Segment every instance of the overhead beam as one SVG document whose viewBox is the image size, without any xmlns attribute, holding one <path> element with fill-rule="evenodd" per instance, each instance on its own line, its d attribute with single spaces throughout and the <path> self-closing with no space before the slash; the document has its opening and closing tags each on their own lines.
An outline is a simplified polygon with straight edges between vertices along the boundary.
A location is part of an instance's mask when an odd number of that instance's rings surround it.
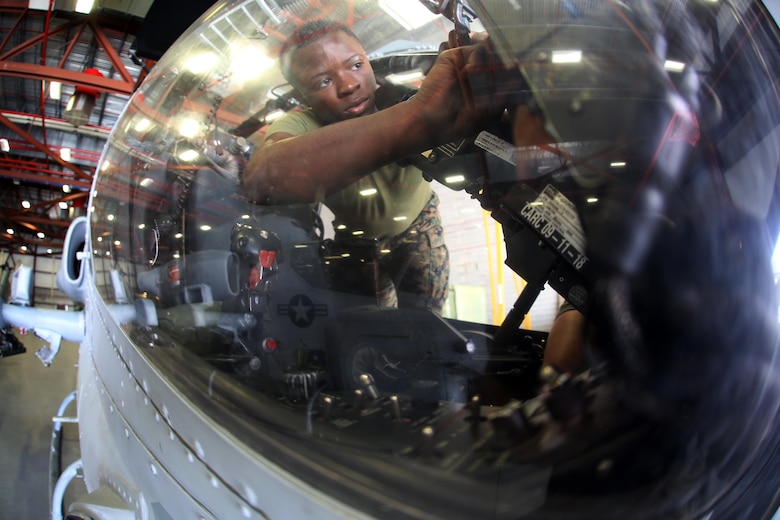
<svg viewBox="0 0 780 520">
<path fill-rule="evenodd" d="M 41 216 L 37 216 L 28 214 L 22 215 L 4 215 L 3 218 L 17 223 L 24 224 L 24 223 L 58 227 L 69 227 L 71 220 L 56 220 Z"/>
<path fill-rule="evenodd" d="M 6 61 L 37 45 L 41 44 L 52 36 L 78 25 L 72 21 L 50 29 L 49 32 L 45 32 L 39 33 L 0 55 L 0 61 Z"/>
<path fill-rule="evenodd" d="M 119 73 L 124 82 L 135 86 L 135 81 L 130 73 L 127 69 L 102 28 L 94 20 L 90 20 L 89 25 L 92 30 L 94 37 L 104 51 L 111 62 L 115 70 Z"/>
<path fill-rule="evenodd" d="M 77 166 L 65 160 L 37 139 L 28 133 L 9 119 L 0 113 L 0 123 L 7 127 L 52 160 L 64 168 L 73 171 L 77 176 L 84 180 L 88 180 L 91 182 L 92 176 Z"/>
<path fill-rule="evenodd" d="M 4 242 L 3 247 L 14 246 L 20 246 L 25 245 L 29 247 L 35 247 L 62 248 L 64 243 L 60 240 L 52 240 L 32 238 L 27 239 L 14 236 L 3 232 L 0 236 Z M 33 250 L 27 252 L 34 254 Z"/>
<path fill-rule="evenodd" d="M 69 185 L 69 186 L 87 190 L 91 189 L 91 181 L 81 180 L 73 177 L 61 176 L 50 174 L 42 174 L 34 173 L 13 169 L 0 169 L 0 177 L 27 181 L 37 183 L 44 183 L 59 186 Z"/>
<path fill-rule="evenodd" d="M 62 119 L 57 119 L 49 117 L 43 118 L 38 114 L 34 114 L 6 111 L 0 110 L 0 113 L 16 124 L 28 127 L 30 126 L 43 127 L 45 122 L 46 129 L 55 130 L 98 138 L 104 140 L 108 138 L 111 128 L 89 125 L 83 125 L 76 127 L 70 123 Z"/>
<path fill-rule="evenodd" d="M 0 74 L 44 81 L 57 81 L 78 86 L 82 86 L 101 91 L 128 96 L 132 95 L 135 85 L 135 81 L 127 82 L 60 68 L 24 63 L 5 61 L 0 61 Z"/>
<path fill-rule="evenodd" d="M 49 27 L 48 31 L 34 35 L 7 51 L 3 51 L 7 41 L 0 48 L 0 71 L 5 70 L 11 75 L 22 74 L 26 77 L 35 79 L 59 81 L 96 88 L 102 91 L 128 95 L 133 91 L 136 81 L 128 70 L 100 24 L 103 18 L 91 16 L 78 16 L 60 25 Z M 28 69 L 29 64 L 12 61 L 15 57 L 37 45 L 43 45 L 47 40 L 58 34 L 76 29 L 76 35 L 70 38 L 70 43 L 61 59 L 60 66 L 61 68 L 74 48 L 75 43 L 86 28 L 90 28 L 94 40 L 104 52 L 115 70 L 123 79 L 115 83 L 107 82 L 96 82 L 90 78 L 83 78 L 79 81 L 77 76 L 68 73 L 76 72 L 62 69 L 60 74 L 54 74 L 46 71 L 49 67 L 38 65 L 34 68 L 43 70 L 36 72 Z"/>
</svg>

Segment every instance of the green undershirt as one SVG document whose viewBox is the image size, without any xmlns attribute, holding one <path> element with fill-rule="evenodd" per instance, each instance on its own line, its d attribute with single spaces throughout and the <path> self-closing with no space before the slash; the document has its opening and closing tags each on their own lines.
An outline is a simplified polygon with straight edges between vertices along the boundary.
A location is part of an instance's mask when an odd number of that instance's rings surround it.
<svg viewBox="0 0 780 520">
<path fill-rule="evenodd" d="M 363 177 L 354 183 L 339 191 L 326 196 L 322 202 L 335 214 L 334 226 L 346 226 L 346 231 L 364 232 L 358 235 L 364 238 L 388 238 L 403 232 L 416 218 L 431 196 L 431 188 L 429 182 L 425 181 L 420 170 L 412 166 L 402 167 L 395 163 L 390 163 Z M 266 138 L 276 133 L 286 133 L 294 136 L 309 132 L 322 126 L 317 120 L 311 110 L 289 112 L 272 123 L 267 132 Z M 367 190 L 377 190 L 373 195 L 360 195 Z"/>
</svg>

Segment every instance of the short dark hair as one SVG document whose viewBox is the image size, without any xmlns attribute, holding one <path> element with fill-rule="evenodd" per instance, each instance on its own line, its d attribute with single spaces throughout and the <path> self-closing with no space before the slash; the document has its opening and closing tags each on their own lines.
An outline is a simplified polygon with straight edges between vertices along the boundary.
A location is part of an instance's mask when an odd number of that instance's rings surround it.
<svg viewBox="0 0 780 520">
<path fill-rule="evenodd" d="M 279 53 L 280 67 L 283 75 L 287 81 L 291 83 L 289 55 L 296 50 L 303 48 L 318 40 L 326 35 L 334 32 L 341 31 L 349 35 L 359 41 L 359 40 L 352 30 L 346 24 L 325 19 L 317 19 L 305 23 L 294 30 L 285 41 L 282 46 Z"/>
</svg>

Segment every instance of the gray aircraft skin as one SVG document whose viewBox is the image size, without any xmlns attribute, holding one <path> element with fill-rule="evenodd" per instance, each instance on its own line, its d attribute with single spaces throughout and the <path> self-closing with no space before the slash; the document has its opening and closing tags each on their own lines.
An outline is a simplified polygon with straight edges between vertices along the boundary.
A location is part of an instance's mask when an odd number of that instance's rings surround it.
<svg viewBox="0 0 780 520">
<path fill-rule="evenodd" d="M 36 353 L 46 365 L 54 361 L 61 339 L 80 343 L 77 396 L 81 459 L 63 471 L 52 495 L 52 518 L 107 519 L 493 518 L 570 519 L 614 518 L 771 519 L 780 505 L 780 365 L 778 293 L 771 260 L 780 228 L 780 45 L 777 4 L 748 0 L 545 0 L 397 1 L 238 0 L 218 2 L 178 39 L 134 94 L 109 139 L 93 184 L 87 216 L 74 220 L 69 231 L 57 284 L 83 311 L 44 310 L 0 302 L 0 325 L 33 329 L 52 344 Z M 510 102 L 477 135 L 400 161 L 417 166 L 438 191 L 461 190 L 502 226 L 506 265 L 527 282 L 510 311 L 497 325 L 439 316 L 428 309 L 378 307 L 372 277 L 379 254 L 375 241 L 329 229 L 321 207 L 255 205 L 242 193 L 241 170 L 275 115 L 304 108 L 281 77 L 277 61 L 280 44 L 301 22 L 322 17 L 345 22 L 364 44 L 382 92 L 412 94 L 453 27 L 464 44 L 470 32 L 487 32 L 491 45 L 486 67 L 463 78 L 463 88 L 476 98 L 501 92 Z M 544 287 L 550 287 L 589 319 L 582 336 L 589 368 L 581 374 L 562 374 L 541 362 L 548 333 L 523 328 L 522 321 Z M 520 117 L 540 121 L 550 141 L 530 146 L 518 142 Z M 62 508 L 63 489 L 82 471 L 88 494 Z M 430 16 L 419 25 L 409 17 L 416 7 Z"/>
</svg>

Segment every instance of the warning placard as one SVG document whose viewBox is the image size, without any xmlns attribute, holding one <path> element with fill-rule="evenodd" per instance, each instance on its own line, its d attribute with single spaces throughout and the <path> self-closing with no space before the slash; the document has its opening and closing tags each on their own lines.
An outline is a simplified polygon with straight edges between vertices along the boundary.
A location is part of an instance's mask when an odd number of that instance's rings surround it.
<svg viewBox="0 0 780 520">
<path fill-rule="evenodd" d="M 516 148 L 514 145 L 487 131 L 482 131 L 475 140 L 475 144 L 484 150 L 513 165 L 517 165 Z"/>
<path fill-rule="evenodd" d="M 573 267 L 579 271 L 587 264 L 588 260 L 584 253 L 585 249 L 585 238 L 575 205 L 552 185 L 547 185 L 538 197 L 533 201 L 526 204 L 521 211 L 521 215 L 525 218 L 529 225 L 533 226 L 538 232 L 570 262 Z"/>
</svg>

